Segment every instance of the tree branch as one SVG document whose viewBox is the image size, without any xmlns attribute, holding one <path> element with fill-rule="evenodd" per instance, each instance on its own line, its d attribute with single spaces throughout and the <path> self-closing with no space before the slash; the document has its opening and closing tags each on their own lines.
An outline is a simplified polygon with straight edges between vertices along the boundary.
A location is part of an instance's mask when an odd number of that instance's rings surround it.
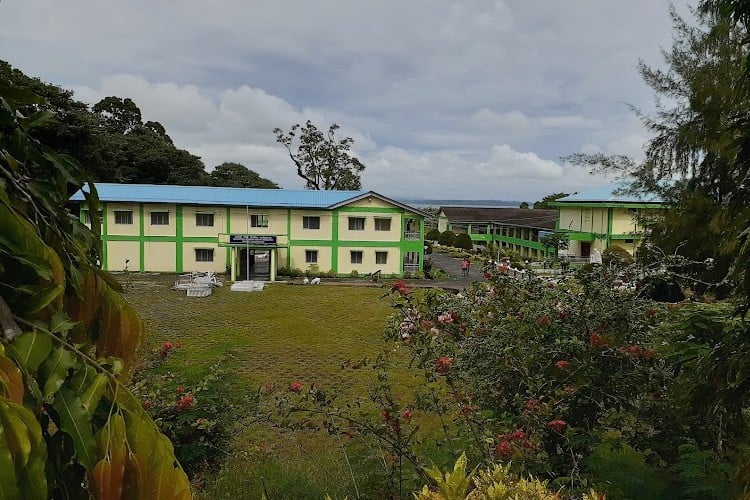
<svg viewBox="0 0 750 500">
<path fill-rule="evenodd" d="M 15 321 L 12 312 L 4 299 L 0 295 L 0 327 L 2 330 L 0 334 L 5 340 L 11 341 L 18 335 L 22 333 L 21 329 Z"/>
</svg>

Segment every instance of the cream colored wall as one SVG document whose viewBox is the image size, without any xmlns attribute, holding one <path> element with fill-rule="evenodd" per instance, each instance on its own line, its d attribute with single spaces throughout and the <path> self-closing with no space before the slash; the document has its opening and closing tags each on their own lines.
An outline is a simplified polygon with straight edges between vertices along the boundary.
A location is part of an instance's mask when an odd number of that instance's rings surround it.
<svg viewBox="0 0 750 500">
<path fill-rule="evenodd" d="M 355 269 L 359 274 L 367 274 L 380 270 L 386 274 L 395 274 L 400 273 L 400 261 L 401 257 L 400 248 L 383 246 L 385 247 L 367 247 L 363 248 L 349 247 L 340 247 L 338 251 L 338 272 L 342 274 L 349 274 Z M 388 264 L 376 264 L 375 253 L 379 251 L 384 251 L 388 252 Z M 362 264 L 351 264 L 351 258 L 350 251 L 363 251 Z"/>
<path fill-rule="evenodd" d="M 285 236 L 278 238 L 278 243 L 286 243 L 287 239 L 287 209 L 255 209 L 251 206 L 248 214 L 244 207 L 232 207 L 230 225 L 232 234 L 273 235 Z M 268 228 L 255 227 L 251 227 L 249 223 L 248 215 L 268 215 Z"/>
<path fill-rule="evenodd" d="M 329 271 L 332 267 L 332 251 L 331 247 L 303 246 L 300 246 L 291 248 L 291 267 L 303 270 L 303 271 L 309 269 L 311 265 L 305 262 L 305 250 L 318 250 L 318 261 L 317 265 L 319 270 L 323 272 Z"/>
<path fill-rule="evenodd" d="M 144 207 L 144 235 L 149 236 L 175 236 L 176 232 L 176 206 L 173 204 L 146 204 Z M 169 225 L 151 225 L 151 212 L 169 212 Z"/>
<path fill-rule="evenodd" d="M 602 233 L 606 234 L 608 229 L 608 210 L 606 207 L 602 208 L 596 207 L 572 207 L 560 209 L 560 217 L 559 227 L 563 230 L 598 233 Z"/>
<path fill-rule="evenodd" d="M 149 271 L 158 272 L 176 272 L 176 243 L 172 242 L 155 242 L 145 241 L 145 269 Z"/>
<path fill-rule="evenodd" d="M 339 241 L 400 241 L 401 237 L 401 213 L 387 213 L 345 212 L 339 214 Z M 375 218 L 390 218 L 391 222 L 390 231 L 375 231 Z M 357 217 L 365 219 L 364 230 L 360 231 L 356 230 L 349 230 L 349 217 Z"/>
<path fill-rule="evenodd" d="M 448 228 L 448 221 L 447 217 L 445 217 L 444 213 L 441 211 L 438 216 L 438 224 L 437 228 L 441 233 L 446 231 Z"/>
<path fill-rule="evenodd" d="M 128 204 L 122 203 L 107 203 L 106 207 L 107 229 L 107 235 L 132 235 L 136 236 L 140 234 L 139 217 L 139 205 L 132 203 Z M 132 211 L 132 224 L 115 224 L 115 211 Z"/>
<path fill-rule="evenodd" d="M 290 239 L 303 240 L 325 240 L 330 241 L 332 238 L 332 212 L 328 211 L 300 210 L 292 210 L 291 215 Z M 316 216 L 320 217 L 320 230 L 303 229 L 303 216 Z"/>
<path fill-rule="evenodd" d="M 204 272 L 208 271 L 225 272 L 226 268 L 226 257 L 227 247 L 217 247 L 215 243 L 201 243 L 185 242 L 183 245 L 183 268 L 184 272 L 200 271 Z M 209 248 L 214 249 L 214 258 L 213 262 L 197 262 L 195 259 L 195 248 Z"/>
<path fill-rule="evenodd" d="M 394 205 L 378 198 L 374 197 L 368 197 L 346 205 L 347 207 L 370 208 L 394 208 Z"/>
<path fill-rule="evenodd" d="M 219 207 L 185 206 L 183 209 L 183 235 L 188 237 L 193 236 L 208 236 L 215 237 L 220 233 L 226 233 L 226 207 Z M 196 226 L 196 214 L 203 214 L 208 213 L 214 215 L 214 226 Z"/>
<path fill-rule="evenodd" d="M 561 230 L 581 231 L 581 217 L 580 208 L 570 208 L 562 207 L 559 212 L 559 226 Z"/>
<path fill-rule="evenodd" d="M 129 258 L 128 269 L 136 272 L 140 270 L 140 246 L 138 241 L 109 241 L 107 244 L 107 270 L 114 271 L 122 271 L 125 267 L 125 260 Z"/>
</svg>

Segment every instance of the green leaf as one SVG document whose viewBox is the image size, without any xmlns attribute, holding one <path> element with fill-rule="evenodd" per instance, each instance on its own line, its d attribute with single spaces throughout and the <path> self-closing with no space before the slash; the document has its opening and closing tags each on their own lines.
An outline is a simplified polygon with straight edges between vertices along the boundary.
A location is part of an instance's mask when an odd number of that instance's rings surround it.
<svg viewBox="0 0 750 500">
<path fill-rule="evenodd" d="M 75 354 L 63 348 L 58 347 L 54 349 L 49 357 L 43 362 L 38 371 L 39 375 L 39 380 L 43 385 L 42 393 L 45 398 L 50 396 L 59 390 L 67 377 L 69 369 L 73 367 L 77 359 Z"/>
<path fill-rule="evenodd" d="M 22 301 L 21 302 L 18 307 L 27 314 L 32 314 L 40 311 L 46 307 L 56 299 L 64 290 L 64 285 L 52 285 L 43 289 L 37 294 Z"/>
<path fill-rule="evenodd" d="M 53 333 L 62 333 L 66 332 L 74 327 L 76 323 L 69 320 L 67 314 L 61 311 L 55 311 L 51 319 L 50 326 L 50 331 Z"/>
<path fill-rule="evenodd" d="M 14 463 L 4 433 L 4 427 L 0 421 L 0 500 L 14 500 L 20 498 L 17 486 L 17 481 Z"/>
<path fill-rule="evenodd" d="M 89 416 L 93 416 L 95 410 L 107 387 L 108 377 L 103 374 L 97 374 L 92 383 L 85 390 L 81 396 L 81 401 L 84 409 Z"/>
<path fill-rule="evenodd" d="M 12 87 L 4 83 L 0 83 L 0 97 L 15 104 L 45 104 L 47 100 L 29 90 L 16 87 Z"/>
<path fill-rule="evenodd" d="M 39 423 L 31 411 L 27 408 L 21 405 L 10 402 L 8 402 L 11 409 L 15 411 L 18 416 L 25 425 L 27 430 L 27 434 L 31 442 L 31 449 L 26 466 L 17 472 L 19 486 L 24 500 L 44 500 L 48 497 L 47 486 L 47 482 L 45 470 L 47 458 L 47 453 L 46 444 L 42 437 L 41 428 Z"/>
<path fill-rule="evenodd" d="M 42 110 L 37 112 L 26 118 L 19 120 L 22 126 L 25 130 L 29 130 L 36 127 L 43 125 L 55 116 L 54 113 L 48 110 Z"/>
<path fill-rule="evenodd" d="M 69 435 L 72 439 L 78 461 L 88 470 L 92 470 L 96 462 L 96 447 L 90 419 L 86 413 L 80 399 L 75 392 L 64 386 L 55 395 L 54 406 L 60 417 L 60 428 Z"/>
<path fill-rule="evenodd" d="M 33 332 L 28 332 L 20 335 L 15 338 L 12 345 L 12 352 L 17 362 L 21 364 L 28 372 L 35 372 L 41 363 L 48 357 L 52 347 L 52 339 L 48 334 L 44 334 Z"/>
</svg>

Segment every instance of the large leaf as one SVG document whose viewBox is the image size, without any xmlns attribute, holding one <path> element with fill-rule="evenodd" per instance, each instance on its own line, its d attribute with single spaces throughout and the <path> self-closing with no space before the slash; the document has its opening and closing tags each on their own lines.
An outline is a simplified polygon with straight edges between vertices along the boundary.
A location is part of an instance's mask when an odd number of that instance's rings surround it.
<svg viewBox="0 0 750 500">
<path fill-rule="evenodd" d="M 61 347 L 53 348 L 51 355 L 41 364 L 38 370 L 38 379 L 40 384 L 43 384 L 42 393 L 45 398 L 50 396 L 59 390 L 67 378 L 68 372 L 75 364 L 77 359 L 76 355 L 70 351 Z"/>
<path fill-rule="evenodd" d="M 57 299 L 60 298 L 65 288 L 64 285 L 51 285 L 43 289 L 34 295 L 20 300 L 17 308 L 25 314 L 33 314 L 38 312 L 47 307 Z"/>
<path fill-rule="evenodd" d="M 85 389 L 81 395 L 81 401 L 85 411 L 89 416 L 93 416 L 94 412 L 106 389 L 110 378 L 106 375 L 101 373 L 95 376 L 91 384 L 87 387 Z"/>
<path fill-rule="evenodd" d="M 126 445 L 126 434 L 124 418 L 118 413 L 114 413 L 97 435 L 97 445 L 99 456 L 105 457 L 96 464 L 90 476 L 93 487 L 94 496 L 99 499 L 108 500 L 122 497 L 126 467 L 128 459 L 128 453 Z"/>
<path fill-rule="evenodd" d="M 19 415 L 17 410 L 19 407 L 28 412 L 26 408 L 19 405 L 12 406 L 10 401 L 0 399 L 0 421 L 3 425 L 7 444 L 17 466 L 25 467 L 28 463 L 32 448 L 32 437 L 26 424 Z"/>
<path fill-rule="evenodd" d="M 97 343 L 97 357 L 104 357 L 111 356 L 122 359 L 124 366 L 122 376 L 126 375 L 129 367 L 133 360 L 136 351 L 144 337 L 144 326 L 136 312 L 122 297 L 119 293 L 107 288 L 105 290 L 99 336 Z"/>
<path fill-rule="evenodd" d="M 23 380 L 21 372 L 12 360 L 0 353 L 0 385 L 5 393 L 6 398 L 18 403 L 22 403 L 24 391 Z"/>
<path fill-rule="evenodd" d="M 8 402 L 10 409 L 16 413 L 25 426 L 31 443 L 31 448 L 27 463 L 24 467 L 17 471 L 18 482 L 22 496 L 26 500 L 44 500 L 48 498 L 46 474 L 45 469 L 47 457 L 46 444 L 42 437 L 41 428 L 38 422 L 30 410 L 20 405 Z"/>
<path fill-rule="evenodd" d="M 8 444 L 5 437 L 5 429 L 1 421 L 0 423 L 0 500 L 16 500 L 20 498 L 18 489 L 14 463 Z"/>
<path fill-rule="evenodd" d="M 12 344 L 11 351 L 15 356 L 16 360 L 29 372 L 35 373 L 40 364 L 48 357 L 52 349 L 52 338 L 47 334 L 32 332 L 27 332 L 20 335 L 15 338 Z"/>
<path fill-rule="evenodd" d="M 60 417 L 60 428 L 71 437 L 78 461 L 88 470 L 92 469 L 96 462 L 96 448 L 90 419 L 86 413 L 78 396 L 73 390 L 64 386 L 55 394 L 54 406 Z"/>
</svg>

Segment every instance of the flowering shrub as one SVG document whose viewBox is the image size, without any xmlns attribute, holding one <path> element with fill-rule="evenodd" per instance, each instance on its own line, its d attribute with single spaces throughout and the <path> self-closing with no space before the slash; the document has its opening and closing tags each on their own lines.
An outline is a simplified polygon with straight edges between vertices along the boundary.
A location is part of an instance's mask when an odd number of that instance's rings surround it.
<svg viewBox="0 0 750 500">
<path fill-rule="evenodd" d="M 255 403 L 250 397 L 239 397 L 231 392 L 222 368 L 227 363 L 226 359 L 208 367 L 200 382 L 193 384 L 178 380 L 169 369 L 169 359 L 183 347 L 179 343 L 165 342 L 139 366 L 133 377 L 132 389 L 141 399 L 143 407 L 152 417 L 159 428 L 173 443 L 176 456 L 195 485 L 199 485 L 204 474 L 217 469 L 226 456 L 232 428 L 237 423 L 233 420 L 237 414 L 246 414 L 253 411 Z"/>
</svg>

